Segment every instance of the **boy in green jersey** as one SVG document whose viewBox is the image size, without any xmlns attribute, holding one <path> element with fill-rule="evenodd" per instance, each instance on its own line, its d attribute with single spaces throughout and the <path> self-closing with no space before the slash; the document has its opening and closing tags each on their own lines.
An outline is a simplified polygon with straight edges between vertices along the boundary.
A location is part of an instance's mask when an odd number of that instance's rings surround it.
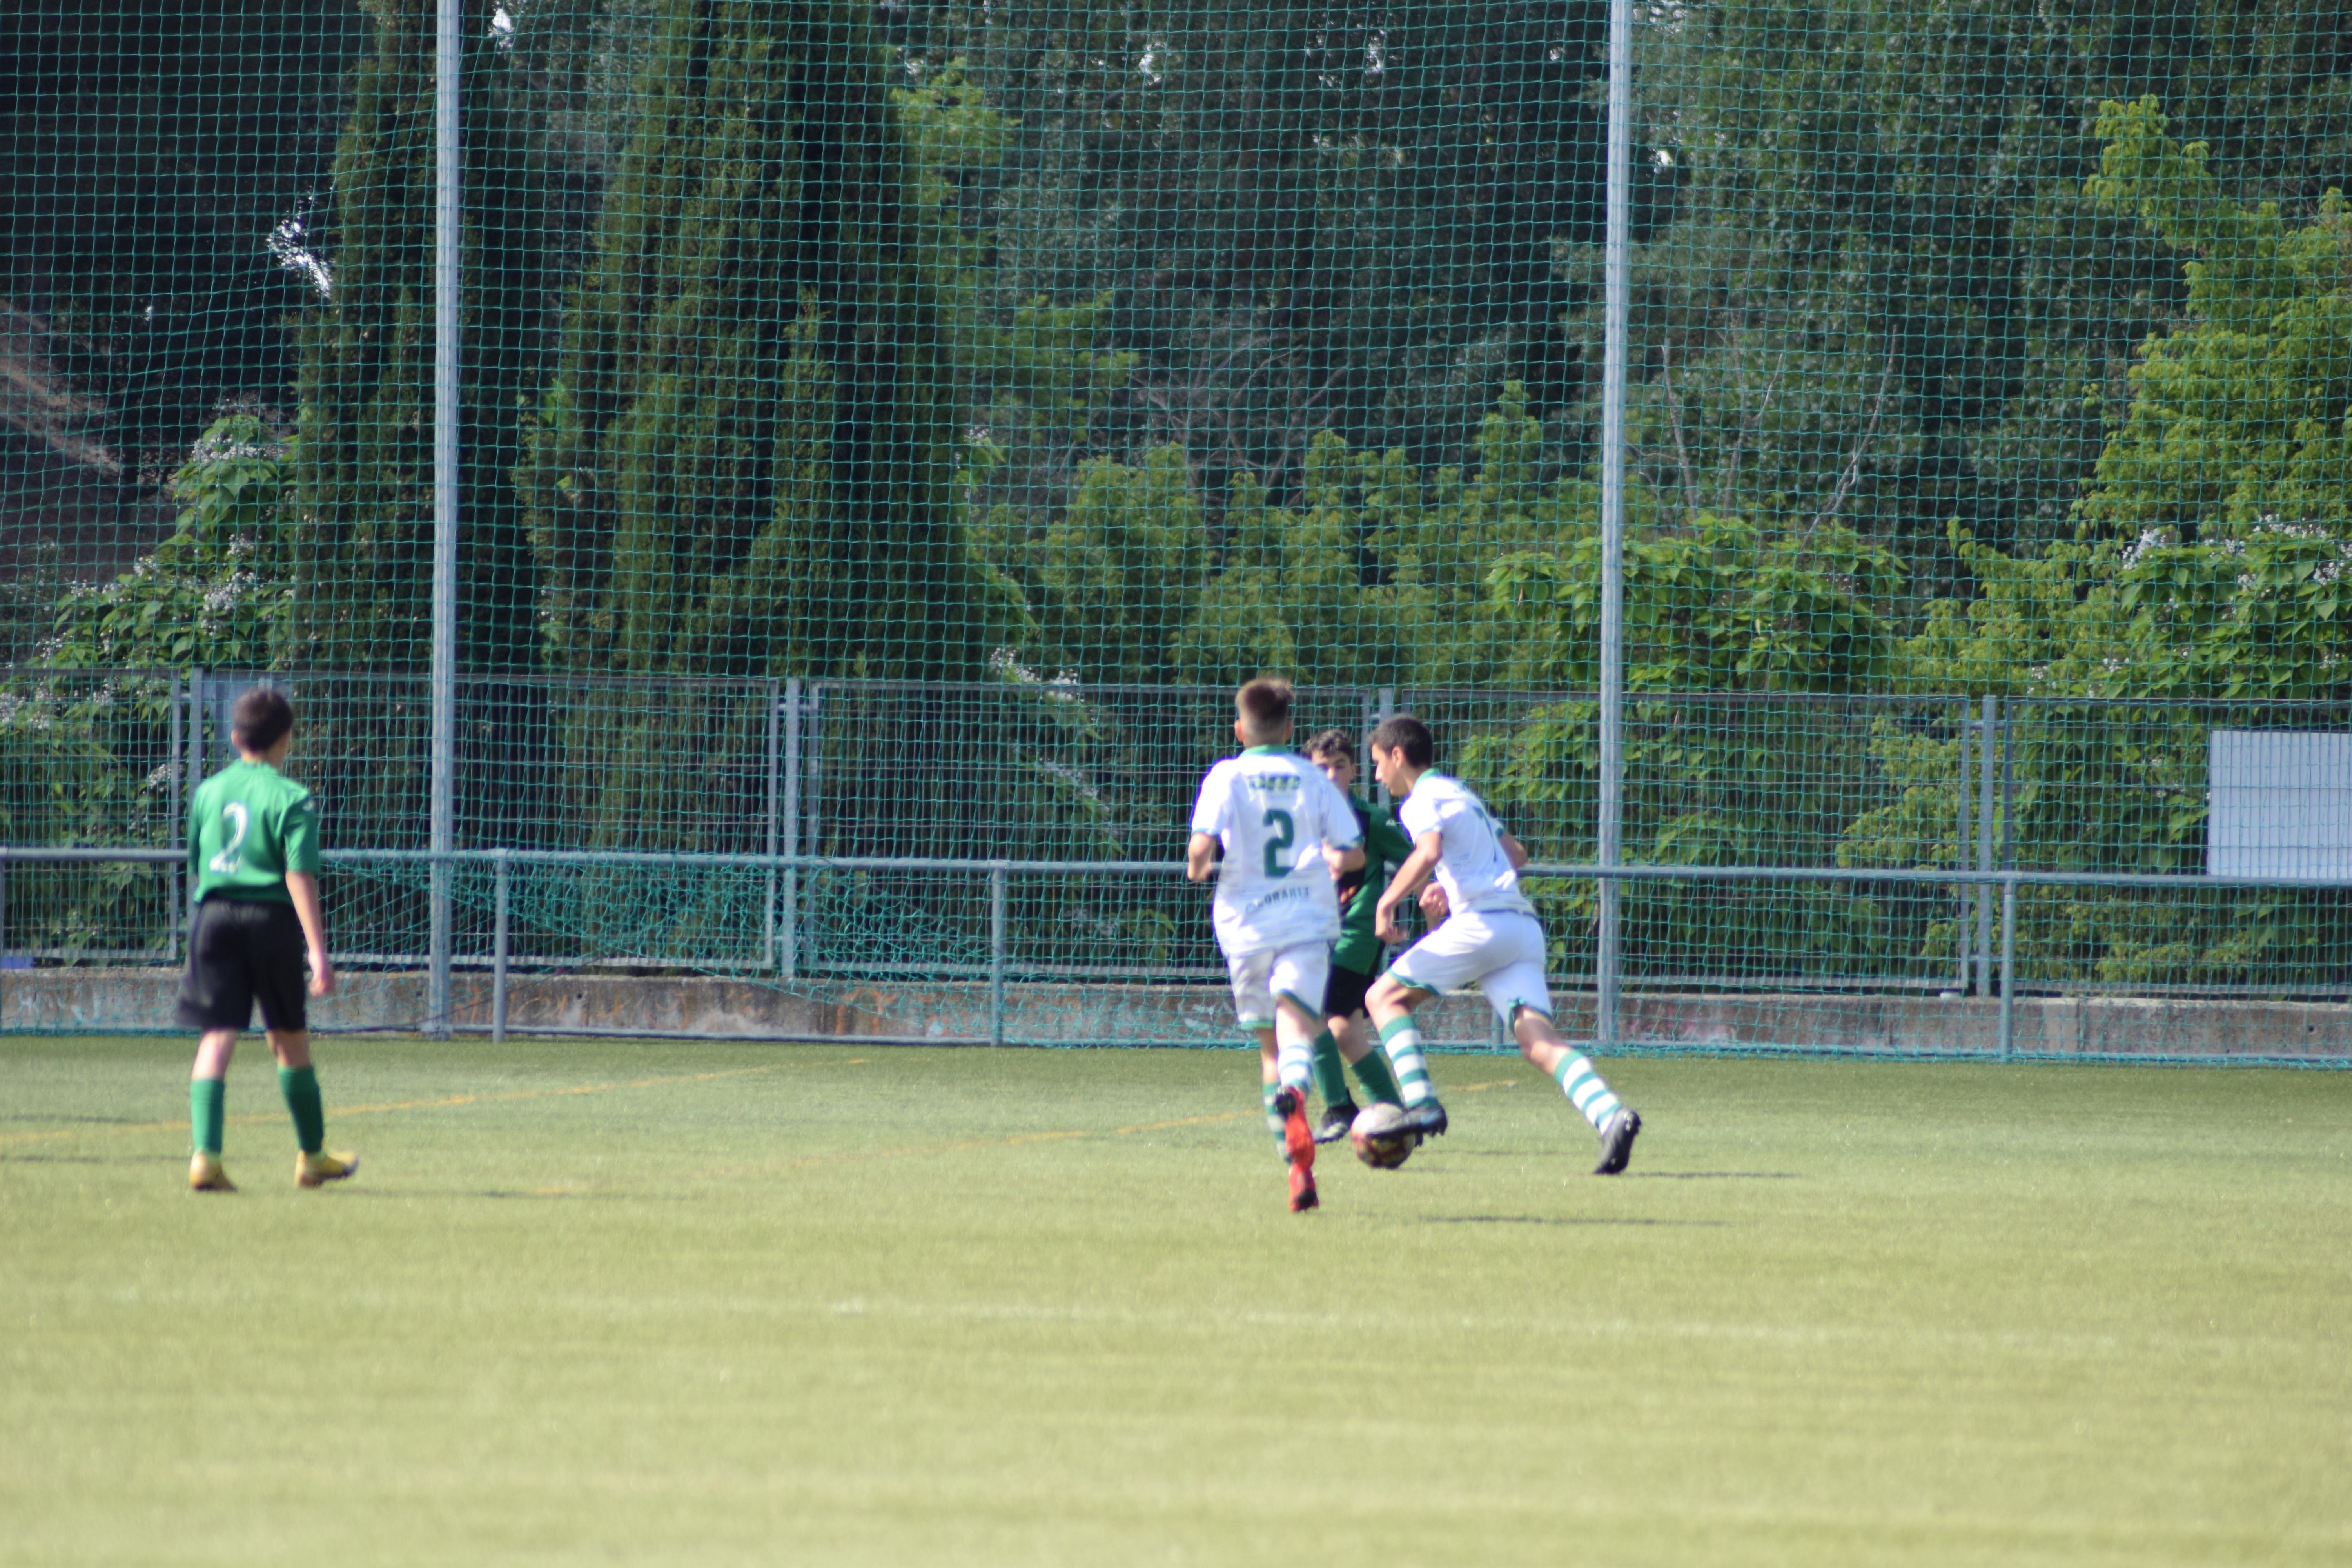
<svg viewBox="0 0 2352 1568">
<path fill-rule="evenodd" d="M 1307 755 L 1349 802 L 1363 835 L 1364 866 L 1339 877 L 1338 893 L 1342 908 L 1342 931 L 1331 957 L 1323 1005 L 1327 1031 L 1317 1042 L 1312 1071 L 1326 1110 L 1313 1134 L 1318 1143 L 1328 1143 L 1347 1135 L 1359 1110 L 1348 1089 L 1342 1061 L 1353 1067 L 1363 1088 L 1375 1101 L 1402 1106 L 1402 1089 L 1384 1052 L 1372 1049 L 1364 998 L 1385 958 L 1385 947 L 1375 932 L 1375 910 L 1390 869 L 1412 854 L 1412 845 L 1391 818 L 1371 809 L 1354 790 L 1358 771 L 1354 742 L 1346 732 L 1334 729 L 1319 732 L 1307 742 Z"/>
<path fill-rule="evenodd" d="M 323 1110 L 309 1047 L 305 996 L 331 994 L 335 981 L 325 942 L 318 889 L 320 847 L 316 807 L 310 792 L 278 772 L 290 746 L 293 713 L 284 696 L 258 686 L 241 694 L 233 710 L 232 738 L 240 760 L 203 782 L 193 795 L 188 828 L 188 868 L 195 906 L 189 934 L 189 961 L 176 1005 L 180 1026 L 203 1031 L 190 1082 L 193 1153 L 189 1182 L 194 1191 L 234 1192 L 221 1163 L 227 1067 L 257 1000 L 298 1136 L 297 1184 L 311 1188 L 354 1173 L 356 1155 L 325 1152 Z"/>
</svg>

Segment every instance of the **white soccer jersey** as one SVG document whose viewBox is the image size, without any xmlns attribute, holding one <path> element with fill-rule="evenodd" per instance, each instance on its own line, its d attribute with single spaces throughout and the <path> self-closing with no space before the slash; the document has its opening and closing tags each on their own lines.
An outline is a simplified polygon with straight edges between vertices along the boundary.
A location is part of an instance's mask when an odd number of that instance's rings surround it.
<svg viewBox="0 0 2352 1568">
<path fill-rule="evenodd" d="M 1342 849 L 1360 844 L 1361 830 L 1348 799 L 1306 757 L 1281 747 L 1255 747 L 1215 764 L 1202 781 L 1190 831 L 1218 838 L 1223 849 L 1212 917 L 1222 950 L 1231 958 L 1307 942 L 1337 940 L 1341 928 L 1335 887 L 1321 851 L 1325 845 Z"/>
<path fill-rule="evenodd" d="M 1422 773 L 1402 805 L 1399 816 L 1405 831 L 1416 840 L 1432 830 L 1441 833 L 1441 858 L 1434 872 L 1452 910 L 1533 914 L 1533 906 L 1519 890 L 1517 875 L 1501 844 L 1502 830 L 1475 794 L 1453 777 L 1432 772 Z"/>
</svg>

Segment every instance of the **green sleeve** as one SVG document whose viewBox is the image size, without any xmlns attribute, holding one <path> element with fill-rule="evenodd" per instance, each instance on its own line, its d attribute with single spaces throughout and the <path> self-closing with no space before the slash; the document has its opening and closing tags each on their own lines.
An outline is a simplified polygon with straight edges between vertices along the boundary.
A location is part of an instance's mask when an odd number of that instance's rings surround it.
<svg viewBox="0 0 2352 1568">
<path fill-rule="evenodd" d="M 1391 869 L 1411 855 L 1415 846 L 1398 825 L 1383 812 L 1371 815 L 1367 837 L 1369 848 Z"/>
<path fill-rule="evenodd" d="M 320 846 L 315 797 L 306 795 L 285 807 L 281 827 L 285 870 L 317 875 L 320 866 Z"/>
<path fill-rule="evenodd" d="M 191 798 L 186 830 L 187 863 L 187 898 L 192 908 L 199 900 L 202 883 L 201 832 L 199 826 L 199 803 L 202 797 L 200 794 Z"/>
</svg>

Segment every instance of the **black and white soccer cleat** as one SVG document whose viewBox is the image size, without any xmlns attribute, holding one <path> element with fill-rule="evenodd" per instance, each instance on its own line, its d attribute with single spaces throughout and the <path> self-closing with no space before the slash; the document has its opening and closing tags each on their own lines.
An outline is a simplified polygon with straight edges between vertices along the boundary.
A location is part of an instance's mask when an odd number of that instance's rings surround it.
<svg viewBox="0 0 2352 1568">
<path fill-rule="evenodd" d="M 1328 1107 L 1314 1130 L 1314 1142 L 1318 1145 L 1328 1144 L 1348 1137 L 1360 1109 L 1349 1100 L 1342 1100 Z"/>
<path fill-rule="evenodd" d="M 1597 1175 L 1615 1175 L 1622 1173 L 1629 1164 L 1633 1144 L 1642 1128 L 1641 1117 L 1630 1107 L 1621 1107 L 1611 1118 L 1601 1133 L 1601 1158 L 1592 1173 Z"/>
<path fill-rule="evenodd" d="M 1399 1131 L 1412 1135 L 1417 1142 L 1444 1134 L 1448 1127 L 1448 1116 L 1443 1105 L 1433 1098 L 1405 1110 Z"/>
</svg>

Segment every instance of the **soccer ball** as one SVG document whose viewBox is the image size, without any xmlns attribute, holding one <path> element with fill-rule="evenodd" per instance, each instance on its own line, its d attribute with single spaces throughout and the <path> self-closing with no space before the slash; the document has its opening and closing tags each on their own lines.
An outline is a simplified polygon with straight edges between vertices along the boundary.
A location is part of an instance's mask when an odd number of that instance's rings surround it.
<svg viewBox="0 0 2352 1568">
<path fill-rule="evenodd" d="M 1367 1165 L 1378 1169 L 1394 1169 L 1402 1165 L 1412 1153 L 1417 1140 L 1401 1129 L 1404 1119 L 1402 1109 L 1387 1103 L 1375 1103 L 1358 1114 L 1350 1127 L 1349 1139 L 1360 1159 Z"/>
</svg>

